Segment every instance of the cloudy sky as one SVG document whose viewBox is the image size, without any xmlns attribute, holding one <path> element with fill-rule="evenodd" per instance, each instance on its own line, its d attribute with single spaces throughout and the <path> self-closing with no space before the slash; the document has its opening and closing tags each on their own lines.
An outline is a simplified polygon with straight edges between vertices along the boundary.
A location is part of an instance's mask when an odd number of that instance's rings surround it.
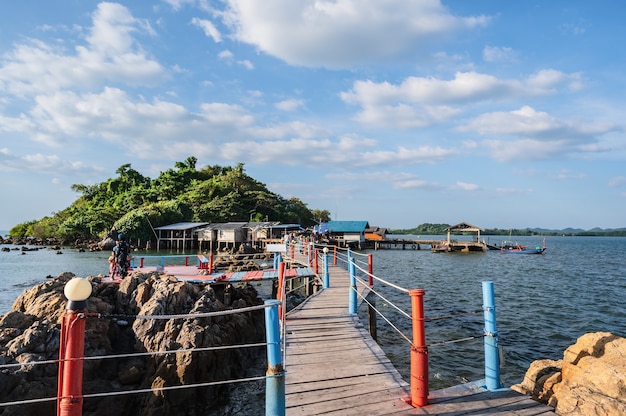
<svg viewBox="0 0 626 416">
<path fill-rule="evenodd" d="M 245 164 L 245 172 L 285 198 L 298 197 L 312 209 L 327 209 L 336 220 L 367 220 L 373 225 L 407 229 L 423 223 L 456 223 L 464 221 L 486 228 L 626 228 L 626 55 L 619 46 L 625 35 L 626 6 L 620 1 L 557 0 L 504 2 L 481 0 L 171 0 L 100 2 L 87 0 L 25 1 L 3 4 L 0 25 L 0 230 L 62 210 L 77 198 L 70 185 L 99 183 L 114 176 L 123 163 L 152 178 L 190 156 L 198 158 L 198 166 Z"/>
</svg>

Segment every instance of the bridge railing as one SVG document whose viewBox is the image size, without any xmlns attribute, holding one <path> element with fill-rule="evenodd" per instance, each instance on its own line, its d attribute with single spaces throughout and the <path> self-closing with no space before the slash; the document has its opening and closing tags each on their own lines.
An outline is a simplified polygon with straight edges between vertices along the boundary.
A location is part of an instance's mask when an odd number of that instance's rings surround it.
<svg viewBox="0 0 626 416">
<path fill-rule="evenodd" d="M 492 391 L 501 388 L 500 373 L 500 354 L 498 342 L 498 333 L 496 328 L 495 299 L 492 282 L 482 282 L 483 294 L 483 304 L 482 309 L 459 313 L 429 317 L 424 314 L 424 299 L 425 291 L 421 289 L 408 289 L 373 274 L 373 255 L 330 246 L 311 248 L 312 253 L 310 257 L 314 266 L 317 260 L 327 267 L 332 252 L 332 263 L 348 270 L 351 282 L 349 294 L 349 314 L 357 314 L 358 305 L 367 304 L 370 333 L 376 340 L 376 316 L 381 318 L 410 346 L 410 371 L 411 403 L 418 408 L 428 404 L 428 348 L 437 346 L 462 342 L 483 338 L 485 357 L 485 380 L 487 389 Z M 445 319 L 455 319 L 483 312 L 485 328 L 482 335 L 470 334 L 463 338 L 427 344 L 425 323 Z M 379 290 L 379 286 L 394 292 L 399 292 L 409 296 L 410 300 L 411 310 L 407 312 Z M 407 334 L 401 329 L 407 327 L 403 322 L 394 321 L 390 313 L 386 313 L 377 307 L 376 299 L 380 299 L 402 318 L 408 319 L 410 323 L 411 333 Z M 328 271 L 324 270 L 324 279 L 333 280 L 328 278 Z"/>
<path fill-rule="evenodd" d="M 117 396 L 159 392 L 265 380 L 266 384 L 266 415 L 285 415 L 285 387 L 282 354 L 284 338 L 280 336 L 279 313 L 280 302 L 276 300 L 268 300 L 262 305 L 213 312 L 167 315 L 126 315 L 89 313 L 86 309 L 86 300 L 91 292 L 91 283 L 86 279 L 76 277 L 68 282 L 83 281 L 81 285 L 89 287 L 89 293 L 82 300 L 69 300 L 67 312 L 63 317 L 59 345 L 59 359 L 49 360 L 38 360 L 0 365 L 0 371 L 18 371 L 35 366 L 58 366 L 58 392 L 56 397 L 32 398 L 0 403 L 0 412 L 5 408 L 30 405 L 48 402 L 57 402 L 57 415 L 66 416 L 82 415 L 83 400 Z M 131 320 L 179 320 L 207 318 L 229 315 L 250 313 L 265 310 L 266 342 L 173 349 L 169 350 L 90 356 L 84 356 L 85 323 L 87 319 L 108 319 L 122 323 Z M 82 393 L 83 365 L 86 361 L 120 359 L 140 357 L 174 356 L 181 353 L 193 353 L 259 347 L 267 347 L 267 374 L 235 379 L 215 380 L 185 384 L 129 390 L 106 391 L 86 394 Z"/>
</svg>

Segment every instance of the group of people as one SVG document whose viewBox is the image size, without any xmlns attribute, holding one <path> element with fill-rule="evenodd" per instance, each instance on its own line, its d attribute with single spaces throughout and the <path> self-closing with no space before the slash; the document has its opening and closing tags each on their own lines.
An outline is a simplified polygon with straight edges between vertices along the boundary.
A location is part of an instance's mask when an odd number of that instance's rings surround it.
<svg viewBox="0 0 626 416">
<path fill-rule="evenodd" d="M 110 267 L 110 276 L 116 278 L 122 278 L 126 276 L 130 267 L 130 255 L 129 257 L 130 247 L 123 233 L 119 233 L 116 244 L 113 248 L 111 256 L 109 257 Z"/>
</svg>

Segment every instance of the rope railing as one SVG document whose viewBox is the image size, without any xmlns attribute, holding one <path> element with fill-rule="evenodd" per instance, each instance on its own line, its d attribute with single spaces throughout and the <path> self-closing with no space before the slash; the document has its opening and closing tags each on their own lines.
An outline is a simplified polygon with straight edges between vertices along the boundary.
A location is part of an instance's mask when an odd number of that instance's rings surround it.
<svg viewBox="0 0 626 416">
<path fill-rule="evenodd" d="M 341 263 L 345 260 L 350 277 L 349 304 L 349 314 L 357 314 L 357 297 L 367 306 L 372 316 L 379 316 L 411 346 L 411 403 L 418 408 L 428 404 L 428 348 L 469 341 L 483 338 L 485 343 L 485 370 L 488 390 L 500 388 L 499 373 L 499 355 L 493 296 L 493 286 L 491 282 L 483 282 L 484 308 L 470 311 L 426 317 L 423 312 L 423 289 L 407 289 L 372 274 L 372 255 L 356 254 L 349 249 L 340 250 L 332 249 L 333 263 L 339 258 Z M 32 365 L 59 364 L 59 375 L 63 367 L 69 367 L 79 361 L 82 370 L 82 361 L 188 353 L 233 349 L 266 347 L 268 351 L 268 370 L 265 376 L 256 376 L 238 379 L 204 382 L 180 386 L 167 386 L 129 391 L 93 393 L 79 396 L 83 398 L 103 397 L 107 395 L 136 394 L 147 392 L 171 390 L 259 380 L 266 379 L 266 414 L 285 415 L 285 385 L 283 364 L 286 358 L 285 331 L 286 298 L 287 294 L 299 291 L 311 284 L 310 280 L 286 290 L 285 268 L 303 264 L 287 254 L 284 259 L 276 252 L 275 267 L 278 271 L 278 289 L 276 299 L 265 304 L 213 312 L 161 315 L 101 314 L 83 312 L 76 314 L 76 319 L 94 318 L 118 320 L 133 320 L 142 319 L 159 320 L 200 319 L 239 313 L 245 313 L 264 309 L 266 318 L 267 342 L 246 344 L 225 345 L 184 349 L 82 357 L 63 356 L 58 360 L 37 361 L 0 365 L 0 369 L 5 369 Z M 484 312 L 485 327 L 484 334 L 426 344 L 424 323 L 445 319 L 453 319 L 477 314 Z M 316 283 L 322 283 L 323 288 L 328 287 L 329 249 L 322 254 L 319 249 L 309 252 L 309 262 L 306 266 L 314 268 L 316 276 L 309 277 Z M 389 288 L 411 297 L 411 314 L 405 311 L 380 290 L 378 286 Z M 393 323 L 395 319 L 376 305 L 375 298 L 381 299 L 403 318 L 411 321 L 412 334 L 405 333 L 403 324 Z M 60 401 L 74 396 L 63 392 L 59 386 L 59 395 L 55 398 L 29 399 L 13 402 L 0 403 L 0 407 L 56 400 Z M 324 267 L 322 280 L 320 279 L 319 266 L 320 261 Z M 361 261 L 367 255 L 367 262 Z M 66 344 L 62 340 L 61 349 Z"/>
<path fill-rule="evenodd" d="M 262 380 L 273 386 L 282 384 L 284 389 L 284 373 L 280 359 L 277 363 L 274 355 L 269 352 L 283 349 L 284 337 L 277 338 L 274 334 L 278 327 L 278 301 L 270 300 L 261 305 L 212 312 L 163 315 L 141 315 L 88 313 L 85 309 L 79 310 L 69 309 L 62 322 L 60 349 L 60 358 L 52 360 L 26 361 L 20 363 L 0 365 L 0 370 L 26 366 L 59 364 L 59 389 L 57 397 L 27 399 L 0 403 L 0 408 L 13 406 L 57 401 L 57 414 L 74 406 L 80 406 L 66 414 L 80 414 L 83 399 L 121 395 L 138 394 L 151 392 L 195 388 Z M 87 318 L 106 319 L 120 319 L 135 320 L 139 319 L 158 320 L 195 319 L 245 313 L 265 309 L 266 342 L 187 348 L 169 350 L 93 356 L 72 355 L 77 349 L 71 335 L 78 328 L 82 328 L 80 333 L 75 333 L 76 343 L 82 346 L 81 338 L 84 338 L 84 322 Z M 190 353 L 247 348 L 258 348 L 266 346 L 268 350 L 268 370 L 266 375 L 172 386 L 165 386 L 131 390 L 82 394 L 82 363 L 86 361 L 152 356 L 159 356 L 183 353 Z M 284 408 L 284 394 L 277 398 L 275 389 L 267 389 L 266 402 L 271 410 L 270 414 L 282 414 L 279 409 Z M 67 384 L 61 375 L 66 375 L 66 370 L 77 365 L 81 381 L 71 380 Z M 78 388 L 79 392 L 67 392 L 68 385 L 72 389 Z"/>
<path fill-rule="evenodd" d="M 380 316 L 393 330 L 411 346 L 411 400 L 415 406 L 419 407 L 428 403 L 428 375 L 427 352 L 428 348 L 470 341 L 483 338 L 485 345 L 485 375 L 488 390 L 500 388 L 499 369 L 499 356 L 497 342 L 497 332 L 495 328 L 495 308 L 493 304 L 492 282 L 483 282 L 483 299 L 486 305 L 481 309 L 429 317 L 423 315 L 423 296 L 425 292 L 420 289 L 407 289 L 387 280 L 374 275 L 371 254 L 353 253 L 350 249 L 342 250 L 333 249 L 333 264 L 345 263 L 350 274 L 349 313 L 357 314 L 357 298 L 363 303 L 368 305 L 370 329 L 373 338 L 376 339 L 376 317 Z M 485 329 L 483 334 L 466 336 L 458 339 L 447 340 L 426 344 L 424 323 L 445 319 L 455 319 L 478 314 L 484 312 Z M 409 295 L 411 299 L 412 312 L 408 313 L 375 288 L 375 283 Z M 376 306 L 376 302 L 367 297 L 380 298 L 395 312 L 411 320 L 412 338 L 402 330 L 402 325 L 393 322 L 388 311 L 384 313 Z M 315 257 L 309 257 L 309 262 L 317 264 L 319 257 L 327 265 L 329 249 L 323 256 L 315 249 Z M 367 255 L 367 270 L 365 266 L 366 262 L 361 259 Z M 416 386 L 412 386 L 415 379 L 420 380 Z M 418 376 L 413 375 L 414 368 L 418 370 Z M 419 384 L 426 379 L 426 385 Z M 493 330 L 488 329 L 494 324 Z"/>
</svg>

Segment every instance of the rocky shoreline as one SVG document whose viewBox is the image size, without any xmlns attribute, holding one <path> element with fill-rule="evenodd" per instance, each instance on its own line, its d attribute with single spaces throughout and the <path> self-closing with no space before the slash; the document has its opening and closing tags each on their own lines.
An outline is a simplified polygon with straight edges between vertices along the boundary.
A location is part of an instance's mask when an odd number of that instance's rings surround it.
<svg viewBox="0 0 626 416">
<path fill-rule="evenodd" d="M 252 344 L 265 341 L 264 314 L 261 310 L 208 318 L 156 320 L 133 318 L 139 315 L 173 315 L 219 311 L 263 304 L 253 286 L 232 287 L 224 300 L 223 287 L 183 282 L 164 274 L 142 274 L 134 273 L 118 284 L 103 283 L 100 277 L 89 277 L 93 291 L 88 303 L 89 316 L 86 323 L 85 356 L 130 355 L 122 358 L 84 361 L 83 393 L 126 392 L 141 389 L 261 376 L 266 373 L 265 347 L 241 348 L 212 351 L 175 353 L 162 355 L 132 356 L 133 353 L 198 348 L 222 345 Z M 67 306 L 62 287 L 75 275 L 64 273 L 26 291 L 15 301 L 11 310 L 0 319 L 0 365 L 21 363 L 25 365 L 2 368 L 0 372 L 0 403 L 52 397 L 57 395 L 57 364 L 37 365 L 27 364 L 32 362 L 59 359 L 60 320 Z M 164 415 L 207 415 L 264 414 L 264 381 L 259 381 L 139 394 L 124 394 L 84 400 L 83 412 L 84 416 L 127 415 L 157 416 Z M 2 416 L 55 414 L 56 401 L 0 408 Z"/>
<path fill-rule="evenodd" d="M 547 404 L 555 409 L 555 413 L 559 415 L 595 416 L 599 415 L 614 416 L 626 415 L 626 339 L 607 332 L 587 333 L 578 339 L 576 343 L 565 350 L 562 360 L 538 360 L 531 364 L 522 383 L 512 386 L 513 390 L 529 395 L 536 400 Z"/>
</svg>

